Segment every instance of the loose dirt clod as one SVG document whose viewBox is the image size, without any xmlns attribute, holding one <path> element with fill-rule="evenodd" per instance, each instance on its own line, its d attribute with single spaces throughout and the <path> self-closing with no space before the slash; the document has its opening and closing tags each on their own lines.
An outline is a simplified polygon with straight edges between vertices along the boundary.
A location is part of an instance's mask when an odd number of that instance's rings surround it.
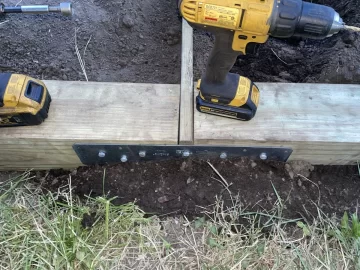
<svg viewBox="0 0 360 270">
<path fill-rule="evenodd" d="M 125 25 L 127 28 L 131 28 L 135 26 L 135 20 L 129 15 L 125 15 L 125 16 L 123 20 L 124 27 Z"/>
</svg>

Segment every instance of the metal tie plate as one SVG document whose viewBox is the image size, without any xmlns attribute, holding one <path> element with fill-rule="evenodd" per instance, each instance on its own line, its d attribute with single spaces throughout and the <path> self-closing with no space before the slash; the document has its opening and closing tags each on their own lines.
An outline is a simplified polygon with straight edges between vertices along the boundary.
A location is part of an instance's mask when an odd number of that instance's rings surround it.
<svg viewBox="0 0 360 270">
<path fill-rule="evenodd" d="M 108 144 L 84 144 L 78 143 L 73 145 L 74 150 L 83 164 L 87 165 L 104 164 L 114 164 L 122 162 L 141 161 L 152 161 L 169 160 L 175 158 L 181 158 L 216 159 L 228 159 L 242 157 L 247 157 L 254 160 L 269 160 L 286 162 L 292 153 L 292 148 L 274 147 L 250 147 L 228 146 L 218 146 L 168 145 L 130 145 Z"/>
</svg>

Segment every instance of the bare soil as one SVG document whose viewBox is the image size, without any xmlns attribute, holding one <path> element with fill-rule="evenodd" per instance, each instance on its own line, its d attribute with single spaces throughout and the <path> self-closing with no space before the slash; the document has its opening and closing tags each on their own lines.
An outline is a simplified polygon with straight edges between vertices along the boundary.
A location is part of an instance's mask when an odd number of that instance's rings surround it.
<svg viewBox="0 0 360 270">
<path fill-rule="evenodd" d="M 1 21 L 6 23 L 0 24 L 0 71 L 7 71 L 25 73 L 41 79 L 74 80 L 86 80 L 81 70 L 75 49 L 75 30 L 78 48 L 85 62 L 88 79 L 94 81 L 138 82 L 155 83 L 172 83 L 176 84 L 180 82 L 181 42 L 181 21 L 178 16 L 176 0 L 137 0 L 133 1 L 117 0 L 72 0 L 76 14 L 71 18 L 65 18 L 58 14 L 40 15 L 9 15 Z M 354 83 L 360 83 L 360 33 L 344 32 L 324 40 L 309 40 L 295 39 L 283 40 L 272 38 L 266 44 L 261 46 L 256 54 L 239 57 L 233 71 L 249 77 L 255 81 L 280 82 Z M 207 59 L 213 43 L 213 37 L 203 31 L 195 31 L 195 47 L 194 51 L 195 77 L 199 79 L 205 67 Z M 360 26 L 360 15 L 357 11 L 360 0 L 318 0 L 313 2 L 332 6 L 338 11 L 346 23 L 350 25 Z M 42 0 L 43 4 L 56 4 L 57 0 Z M 22 0 L 22 4 L 40 3 L 33 0 Z M 17 4 L 18 0 L 9 0 L 6 4 Z"/>
<path fill-rule="evenodd" d="M 9 71 L 23 73 L 42 79 L 73 80 L 85 80 L 75 51 L 75 30 L 77 46 L 85 63 L 88 79 L 92 81 L 173 83 L 180 83 L 181 26 L 175 1 L 163 1 L 141 0 L 135 1 L 115 0 L 72 0 L 75 13 L 72 18 L 67 18 L 57 14 L 41 15 L 9 15 L 3 21 L 9 20 L 0 26 L 0 72 Z M 50 0 L 37 1 L 23 0 L 20 4 L 30 4 L 34 3 L 55 4 L 60 1 Z M 20 1 L 6 1 L 6 4 L 15 4 Z"/>
<path fill-rule="evenodd" d="M 60 187 L 68 185 L 70 176 L 72 185 L 76 194 L 81 195 L 99 196 L 106 195 L 110 198 L 116 197 L 115 203 L 120 204 L 136 201 L 146 212 L 154 214 L 185 214 L 189 216 L 195 216 L 203 212 L 204 208 L 215 203 L 217 198 L 223 197 L 227 206 L 232 206 L 232 200 L 239 199 L 242 205 L 250 211 L 259 210 L 271 210 L 276 202 L 280 198 L 285 206 L 284 215 L 291 217 L 301 217 L 310 218 L 317 215 L 317 204 L 326 214 L 337 214 L 341 215 L 346 211 L 353 211 L 357 209 L 360 190 L 360 175 L 355 166 L 335 166 L 331 167 L 321 166 L 314 167 L 308 164 L 300 162 L 286 164 L 275 162 L 256 162 L 244 159 L 234 160 L 215 160 L 211 162 L 229 185 L 229 192 L 222 183 L 220 178 L 207 162 L 199 160 L 183 160 L 160 162 L 128 163 L 104 167 L 81 167 L 72 172 L 55 170 L 47 174 L 38 172 L 38 177 L 46 190 L 57 191 Z"/>
<path fill-rule="evenodd" d="M 85 63 L 87 76 L 90 81 L 114 81 L 119 82 L 180 83 L 181 41 L 181 21 L 178 16 L 176 1 L 162 0 L 157 1 L 149 0 L 74 0 L 75 16 L 69 19 L 56 14 L 44 15 L 13 15 L 0 19 L 0 71 L 23 73 L 42 79 L 73 80 L 85 80 L 75 49 L 75 41 Z M 103 187 L 103 167 L 82 167 L 71 173 L 76 192 L 80 195 L 99 195 L 110 192 L 110 196 L 117 196 L 117 204 L 135 200 L 148 212 L 164 214 L 169 213 L 196 215 L 205 206 L 214 203 L 216 196 L 224 196 L 229 204 L 229 194 L 218 181 L 213 179 L 216 175 L 205 161 L 178 161 L 123 164 L 106 168 L 105 183 Z M 244 206 L 269 209 L 277 199 L 276 191 L 286 203 L 286 214 L 292 216 L 316 214 L 313 202 L 318 202 L 326 213 L 342 213 L 346 210 L 355 210 L 360 189 L 359 173 L 356 166 L 327 167 L 293 164 L 253 162 L 246 160 L 224 161 L 215 161 L 214 165 L 231 185 L 230 190 L 234 197 L 238 194 Z M 335 36 L 321 41 L 296 39 L 282 40 L 271 38 L 267 44 L 261 46 L 256 55 L 240 56 L 232 71 L 250 77 L 253 81 L 284 82 L 360 83 L 360 33 L 343 32 Z M 213 43 L 213 37 L 203 31 L 195 31 L 194 58 L 196 79 L 200 77 Z M 317 3 L 330 5 L 338 11 L 347 24 L 360 26 L 359 0 L 318 0 Z M 46 172 L 37 172 L 45 189 L 55 190 L 68 182 L 69 172 L 51 171 L 45 178 Z M 56 0 L 42 0 L 43 4 L 57 4 Z M 40 1 L 23 0 L 21 4 L 34 4 Z M 18 0 L 10 0 L 5 4 L 16 4 Z"/>
</svg>

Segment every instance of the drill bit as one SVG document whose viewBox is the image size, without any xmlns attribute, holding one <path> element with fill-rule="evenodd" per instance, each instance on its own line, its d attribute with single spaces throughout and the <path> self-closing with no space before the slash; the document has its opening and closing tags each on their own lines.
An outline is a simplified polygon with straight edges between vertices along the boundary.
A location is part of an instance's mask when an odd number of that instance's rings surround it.
<svg viewBox="0 0 360 270">
<path fill-rule="evenodd" d="M 352 31 L 359 32 L 360 32 L 360 28 L 358 27 L 352 26 L 344 25 L 344 30 Z"/>
<path fill-rule="evenodd" d="M 51 12 L 60 13 L 66 16 L 68 16 L 72 15 L 72 7 L 71 3 L 60 3 L 58 6 L 40 5 L 16 6 L 6 6 L 2 3 L 0 3 L 0 14 L 13 13 L 29 13 L 36 14 L 47 13 Z"/>
</svg>

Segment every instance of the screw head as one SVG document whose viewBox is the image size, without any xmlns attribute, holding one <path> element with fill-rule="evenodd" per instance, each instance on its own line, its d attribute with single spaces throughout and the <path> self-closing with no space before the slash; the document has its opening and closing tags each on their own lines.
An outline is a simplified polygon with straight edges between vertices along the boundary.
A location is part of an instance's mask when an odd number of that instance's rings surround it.
<svg viewBox="0 0 360 270">
<path fill-rule="evenodd" d="M 183 157 L 189 157 L 190 156 L 190 152 L 187 150 L 185 150 L 182 154 Z"/>
<path fill-rule="evenodd" d="M 128 159 L 127 155 L 122 155 L 120 161 L 121 159 L 121 162 L 125 163 L 126 161 L 127 163 Z"/>
<path fill-rule="evenodd" d="M 220 155 L 221 160 L 222 159 L 226 159 L 227 158 L 227 154 L 224 152 L 223 151 Z"/>
<path fill-rule="evenodd" d="M 266 153 L 264 152 L 260 154 L 260 159 L 263 160 L 267 160 L 267 158 L 268 158 Z"/>
<path fill-rule="evenodd" d="M 143 158 L 146 156 L 146 151 L 139 151 L 139 156 Z"/>
<path fill-rule="evenodd" d="M 100 150 L 98 154 L 99 159 L 100 158 L 104 158 L 106 156 L 106 152 L 104 150 Z"/>
</svg>

